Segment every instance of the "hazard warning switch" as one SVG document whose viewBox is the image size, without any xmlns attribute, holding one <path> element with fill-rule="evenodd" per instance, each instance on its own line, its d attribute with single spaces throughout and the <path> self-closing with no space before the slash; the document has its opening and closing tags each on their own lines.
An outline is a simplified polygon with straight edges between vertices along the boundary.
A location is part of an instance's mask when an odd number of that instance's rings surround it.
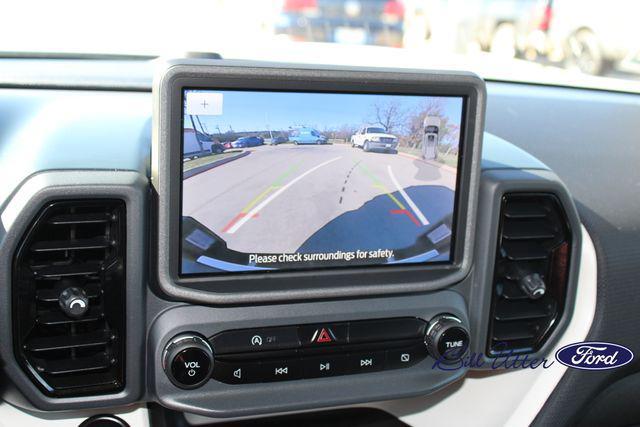
<svg viewBox="0 0 640 427">
<path fill-rule="evenodd" d="M 320 346 L 338 344 L 346 344 L 348 335 L 348 324 L 339 324 L 311 325 L 307 325 L 299 327 L 300 339 L 304 346 Z"/>
<path fill-rule="evenodd" d="M 324 328 L 320 328 L 322 329 L 317 330 L 315 335 L 314 340 L 317 343 L 329 343 L 334 341 L 333 334 L 334 333 L 330 330 L 332 329 Z"/>
</svg>

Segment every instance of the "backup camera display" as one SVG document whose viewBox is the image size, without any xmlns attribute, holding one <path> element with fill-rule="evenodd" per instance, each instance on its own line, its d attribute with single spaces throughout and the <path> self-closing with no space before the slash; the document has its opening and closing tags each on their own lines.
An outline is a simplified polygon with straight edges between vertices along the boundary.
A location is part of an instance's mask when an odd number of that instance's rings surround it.
<svg viewBox="0 0 640 427">
<path fill-rule="evenodd" d="M 347 93 L 323 93 L 188 89 L 183 92 L 181 275 L 250 272 L 373 265 L 450 262 L 464 99 L 456 97 Z"/>
</svg>

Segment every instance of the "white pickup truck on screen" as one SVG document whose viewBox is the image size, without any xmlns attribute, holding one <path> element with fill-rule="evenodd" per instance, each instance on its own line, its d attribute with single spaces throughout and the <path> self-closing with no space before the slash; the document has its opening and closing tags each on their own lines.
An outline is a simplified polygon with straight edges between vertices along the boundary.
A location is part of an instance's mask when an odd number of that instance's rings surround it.
<svg viewBox="0 0 640 427">
<path fill-rule="evenodd" d="M 355 134 L 351 138 L 352 147 L 356 147 L 361 148 L 365 151 L 382 151 L 394 153 L 397 153 L 397 148 L 398 140 L 396 136 L 388 133 L 381 127 L 363 127 Z"/>
</svg>

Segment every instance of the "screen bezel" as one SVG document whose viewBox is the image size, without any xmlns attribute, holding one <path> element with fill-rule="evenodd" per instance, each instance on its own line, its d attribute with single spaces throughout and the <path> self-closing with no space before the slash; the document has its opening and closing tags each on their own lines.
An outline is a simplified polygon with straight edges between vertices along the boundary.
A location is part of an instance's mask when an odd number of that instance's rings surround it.
<svg viewBox="0 0 640 427">
<path fill-rule="evenodd" d="M 263 64 L 194 60 L 189 63 L 172 64 L 157 78 L 154 92 L 156 123 L 154 129 L 152 182 L 158 191 L 158 283 L 164 292 L 177 298 L 203 302 L 218 303 L 250 301 L 269 301 L 379 294 L 436 289 L 459 281 L 469 272 L 471 262 L 482 123 L 484 116 L 485 89 L 482 80 L 471 74 L 370 70 L 353 68 L 345 69 L 314 68 L 307 66 L 278 66 Z M 180 239 L 182 194 L 182 151 L 183 93 L 188 88 L 220 90 L 241 90 L 346 93 L 366 93 L 429 96 L 454 96 L 463 98 L 463 117 L 460 142 L 461 146 L 456 188 L 453 237 L 450 262 L 434 263 L 340 267 L 317 269 L 282 270 L 271 272 L 180 275 L 181 251 Z"/>
</svg>

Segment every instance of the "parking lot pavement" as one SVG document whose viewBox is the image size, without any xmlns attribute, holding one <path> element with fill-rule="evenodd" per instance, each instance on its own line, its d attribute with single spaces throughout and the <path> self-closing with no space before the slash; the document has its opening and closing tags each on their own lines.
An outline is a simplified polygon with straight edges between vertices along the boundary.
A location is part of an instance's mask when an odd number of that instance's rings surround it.
<svg viewBox="0 0 640 427">
<path fill-rule="evenodd" d="M 183 215 L 193 217 L 226 241 L 229 248 L 247 253 L 260 252 L 280 253 L 409 247 L 426 226 L 441 219 L 452 210 L 456 178 L 455 173 L 419 160 L 392 154 L 365 152 L 346 145 L 297 146 L 287 145 L 257 147 L 247 156 L 185 180 L 183 184 Z"/>
</svg>

